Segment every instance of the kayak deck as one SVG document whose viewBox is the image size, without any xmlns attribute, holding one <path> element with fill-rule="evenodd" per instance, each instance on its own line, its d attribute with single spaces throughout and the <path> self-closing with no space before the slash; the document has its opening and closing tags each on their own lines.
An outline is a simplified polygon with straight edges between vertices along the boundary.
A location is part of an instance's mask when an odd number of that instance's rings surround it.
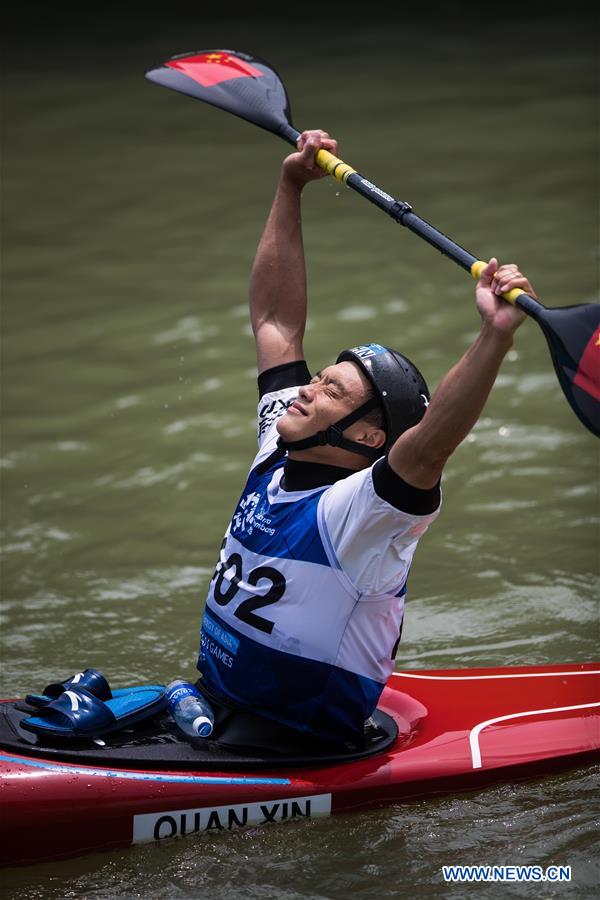
<svg viewBox="0 0 600 900">
<path fill-rule="evenodd" d="M 305 739 L 297 749 L 283 745 L 270 747 L 262 743 L 239 745 L 235 747 L 200 738 L 190 739 L 181 733 L 167 712 L 163 712 L 133 727 L 107 735 L 99 741 L 84 738 L 61 743 L 44 738 L 36 738 L 21 727 L 21 720 L 30 714 L 30 709 L 21 702 L 0 701 L 0 748 L 6 753 L 36 757 L 45 762 L 72 763 L 122 769 L 139 769 L 145 771 L 221 771 L 225 769 L 257 771 L 285 763 L 286 768 L 331 765 L 370 757 L 390 748 L 399 742 L 401 723 L 405 741 L 411 735 L 414 723 L 389 715 L 377 709 L 374 714 L 372 727 L 363 745 L 315 745 Z M 255 735 L 248 734 L 249 741 Z"/>
<path fill-rule="evenodd" d="M 218 765 L 203 766 L 199 756 L 197 768 L 173 764 L 122 765 L 109 756 L 93 763 L 72 753 L 67 762 L 48 752 L 13 745 L 0 751 L 0 774 L 4 812 L 0 843 L 2 864 L 15 865 L 65 857 L 174 836 L 369 808 L 405 799 L 471 789 L 502 780 L 529 777 L 597 758 L 600 747 L 599 665 L 589 663 L 559 666 L 394 672 L 380 699 L 379 709 L 395 721 L 399 735 L 381 752 L 362 758 L 305 761 L 281 756 L 255 767 L 229 753 Z"/>
</svg>

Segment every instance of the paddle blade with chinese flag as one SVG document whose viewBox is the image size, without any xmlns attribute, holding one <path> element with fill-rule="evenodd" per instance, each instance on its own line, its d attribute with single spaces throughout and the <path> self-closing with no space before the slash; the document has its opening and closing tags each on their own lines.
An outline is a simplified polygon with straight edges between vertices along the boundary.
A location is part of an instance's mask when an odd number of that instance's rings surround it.
<svg viewBox="0 0 600 900">
<path fill-rule="evenodd" d="M 593 304 L 585 304 L 572 307 L 552 308 L 543 307 L 543 312 L 535 316 L 545 335 L 557 375 L 564 393 L 572 408 L 581 421 L 591 432 L 600 437 L 600 306 Z"/>
<path fill-rule="evenodd" d="M 207 50 L 179 55 L 171 58 L 164 63 L 147 71 L 146 76 L 149 80 L 176 91 L 211 104 L 287 139 L 291 123 L 290 107 L 286 90 L 280 78 L 273 68 L 258 58 L 238 51 L 218 50 Z"/>
</svg>

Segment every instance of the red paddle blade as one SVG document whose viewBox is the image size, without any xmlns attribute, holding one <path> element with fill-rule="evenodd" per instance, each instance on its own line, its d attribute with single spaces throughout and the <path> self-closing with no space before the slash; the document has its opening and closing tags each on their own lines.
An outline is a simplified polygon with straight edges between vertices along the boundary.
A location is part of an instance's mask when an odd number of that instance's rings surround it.
<svg viewBox="0 0 600 900">
<path fill-rule="evenodd" d="M 290 105 L 286 90 L 279 76 L 272 67 L 259 58 L 238 51 L 222 50 L 205 50 L 175 56 L 145 73 L 149 80 L 227 111 L 280 136 L 288 138 L 291 121 Z"/>
<path fill-rule="evenodd" d="M 557 375 L 564 393 L 573 410 L 580 420 L 593 433 L 600 438 L 600 306 L 591 304 L 560 308 L 544 308 L 543 313 L 536 317 L 545 334 Z"/>
</svg>

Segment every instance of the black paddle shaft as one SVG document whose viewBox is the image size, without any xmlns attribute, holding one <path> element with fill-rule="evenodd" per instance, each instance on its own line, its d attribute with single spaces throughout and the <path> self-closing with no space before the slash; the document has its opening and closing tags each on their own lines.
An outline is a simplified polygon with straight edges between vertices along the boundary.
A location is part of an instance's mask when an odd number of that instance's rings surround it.
<svg viewBox="0 0 600 900">
<path fill-rule="evenodd" d="M 338 160 L 336 165 L 326 167 L 329 172 L 386 213 L 397 222 L 406 227 L 469 272 L 478 258 L 453 241 L 440 231 L 414 213 L 410 204 L 396 199 L 365 178 L 342 162 Z M 281 126 L 281 136 L 296 148 L 300 133 L 290 125 Z M 335 170 L 341 167 L 343 168 L 338 177 Z"/>
<path fill-rule="evenodd" d="M 476 277 L 482 266 L 481 261 L 475 256 L 425 220 L 418 216 L 409 204 L 393 197 L 354 170 L 349 166 L 326 151 L 318 151 L 316 161 L 332 175 L 388 214 L 393 219 L 424 240 L 471 274 Z M 541 324 L 545 321 L 546 308 L 538 301 L 521 290 L 516 290 L 505 297 Z M 296 148 L 301 133 L 286 123 L 280 126 L 280 135 Z"/>
<path fill-rule="evenodd" d="M 597 350 L 600 345 L 599 331 L 600 307 L 591 304 L 555 309 L 549 309 L 519 288 L 501 295 L 539 323 L 547 342 L 556 373 L 566 398 L 581 422 L 594 434 L 600 437 L 600 416 Z M 393 219 L 437 249 L 475 277 L 479 277 L 486 264 L 416 214 L 410 205 L 391 196 L 327 151 L 319 150 L 315 159 L 327 172 L 384 211 Z M 296 148 L 300 133 L 286 122 L 280 126 L 280 135 Z"/>
</svg>

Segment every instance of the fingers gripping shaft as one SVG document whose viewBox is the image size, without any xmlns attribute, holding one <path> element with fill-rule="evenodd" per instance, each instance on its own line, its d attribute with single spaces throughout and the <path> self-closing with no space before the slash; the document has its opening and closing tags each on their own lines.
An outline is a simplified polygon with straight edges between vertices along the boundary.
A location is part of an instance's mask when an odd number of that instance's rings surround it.
<svg viewBox="0 0 600 900">
<path fill-rule="evenodd" d="M 512 290 L 502 294 L 502 298 L 514 305 L 519 297 L 526 294 L 526 292 L 519 288 L 515 288 Z M 487 263 L 479 260 L 473 263 L 471 267 L 471 273 L 474 279 L 479 279 L 483 270 L 486 268 Z"/>
</svg>

